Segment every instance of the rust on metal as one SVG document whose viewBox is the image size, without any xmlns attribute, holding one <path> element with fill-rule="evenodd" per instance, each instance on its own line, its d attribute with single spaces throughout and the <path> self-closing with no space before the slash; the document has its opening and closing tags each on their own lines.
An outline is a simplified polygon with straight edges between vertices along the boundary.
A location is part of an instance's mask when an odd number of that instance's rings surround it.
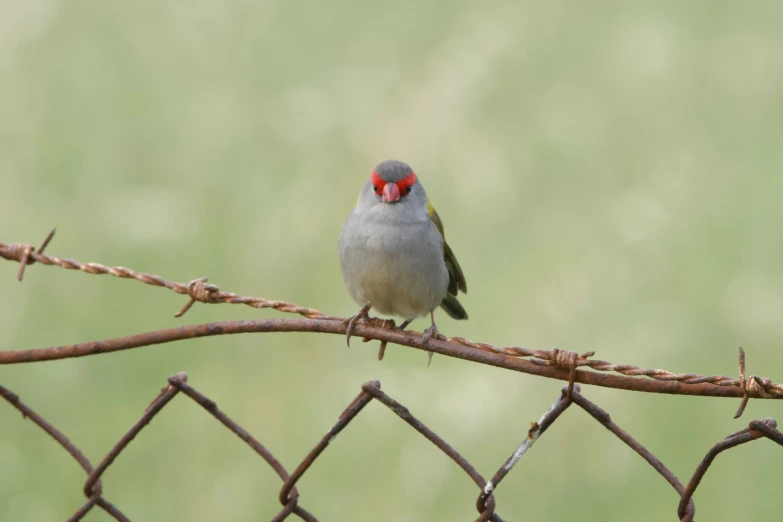
<svg viewBox="0 0 783 522">
<path fill-rule="evenodd" d="M 89 475 L 81 490 L 88 500 L 68 520 L 79 521 L 95 506 L 99 506 L 115 519 L 123 522 L 131 520 L 103 497 L 101 479 L 104 472 L 115 463 L 118 456 L 166 405 L 180 393 L 186 395 L 253 449 L 277 474 L 283 482 L 278 498 L 284 508 L 271 519 L 280 522 L 293 514 L 308 522 L 318 522 L 315 517 L 299 505 L 300 495 L 296 488 L 296 484 L 339 433 L 374 399 L 383 404 L 452 460 L 469 476 L 480 490 L 476 506 L 480 516 L 475 520 L 502 522 L 502 518 L 497 514 L 494 494 L 503 479 L 532 447 L 536 440 L 551 427 L 572 404 L 578 405 L 649 463 L 675 490 L 681 496 L 677 511 L 681 521 L 691 522 L 695 514 L 693 495 L 716 456 L 722 452 L 750 441 L 765 437 L 783 446 L 783 434 L 778 430 L 775 419 L 754 420 L 744 429 L 729 436 L 711 449 L 699 465 L 687 487 L 656 457 L 627 432 L 615 424 L 608 413 L 584 397 L 577 385 L 571 392 L 565 387 L 550 409 L 536 422 L 532 423 L 522 442 L 487 483 L 474 466 L 442 438 L 427 427 L 404 406 L 382 391 L 378 381 L 371 381 L 364 384 L 360 393 L 340 415 L 333 427 L 323 436 L 290 476 L 271 452 L 238 424 L 219 409 L 216 403 L 189 385 L 185 374 L 181 373 L 169 378 L 167 385 L 148 406 L 139 420 L 119 440 L 97 466 L 93 467 L 81 451 L 63 434 L 30 408 L 22 403 L 16 394 L 0 386 L 0 396 L 40 427 L 72 455 Z"/>
<path fill-rule="evenodd" d="M 678 508 L 678 515 L 682 522 L 691 522 L 694 516 L 694 512 L 686 509 L 688 503 L 692 502 L 692 498 L 698 486 L 714 460 L 722 452 L 754 440 L 765 437 L 783 446 L 783 433 L 777 430 L 777 423 L 774 419 L 768 418 L 761 421 L 752 421 L 747 428 L 727 436 L 724 440 L 714 445 L 702 460 L 693 475 L 686 488 L 681 494 L 681 498 Z"/>
<path fill-rule="evenodd" d="M 783 399 L 783 385 L 755 375 L 746 380 L 719 375 L 679 374 L 659 369 L 649 369 L 588 358 L 595 354 L 590 351 L 575 358 L 566 350 L 533 350 L 515 346 L 499 347 L 458 337 L 431 339 L 427 346 L 420 342 L 421 333 L 396 330 L 383 324 L 371 322 L 356 324 L 356 333 L 364 338 L 381 341 L 378 359 L 383 358 L 387 343 L 393 343 L 470 361 L 565 381 L 572 387 L 576 382 L 620 389 L 655 393 L 773 399 Z M 0 352 L 0 364 L 8 364 L 76 357 L 208 335 L 220 335 L 226 333 L 275 332 L 291 331 L 341 334 L 339 325 L 345 322 L 344 318 L 328 316 L 317 310 L 290 303 L 220 291 L 216 285 L 206 285 L 206 278 L 196 279 L 187 284 L 168 281 L 157 275 L 137 272 L 124 267 L 110 267 L 96 263 L 84 263 L 43 254 L 43 250 L 53 235 L 53 230 L 36 253 L 26 244 L 0 244 L 0 257 L 26 265 L 34 262 L 92 274 L 105 274 L 166 288 L 176 293 L 189 296 L 190 300 L 176 316 L 181 316 L 196 302 L 241 304 L 257 308 L 272 308 L 281 312 L 299 314 L 309 321 L 279 320 L 275 321 L 214 323 L 160 331 L 93 343 L 37 349 Z M 580 367 L 589 368 L 593 372 L 584 372 Z M 563 360 L 563 353 L 569 356 Z"/>
<path fill-rule="evenodd" d="M 327 319 L 262 319 L 258 320 L 227 321 L 183 326 L 105 340 L 37 349 L 0 351 L 0 365 L 64 359 L 112 352 L 182 340 L 211 336 L 263 332 L 301 332 L 343 334 L 339 322 Z M 358 323 L 355 328 L 357 335 L 487 365 L 568 382 L 571 371 L 555 365 L 542 365 L 539 360 L 511 357 L 502 354 L 470 348 L 450 341 L 443 341 L 432 338 L 426 344 L 422 342 L 421 334 L 414 332 L 384 329 Z M 721 376 L 701 377 L 697 382 L 687 382 L 692 376 L 682 381 L 673 378 L 662 380 L 638 378 L 592 371 L 575 370 L 574 382 L 612 388 L 653 393 L 741 398 L 745 393 L 738 385 Z M 756 380 L 760 388 L 754 388 L 761 398 L 772 399 L 783 399 L 783 386 L 769 381 Z"/>
<path fill-rule="evenodd" d="M 536 422 L 532 423 L 526 437 L 520 445 L 504 463 L 498 470 L 489 482 L 485 484 L 477 501 L 477 509 L 481 512 L 487 508 L 487 501 L 502 480 L 516 465 L 523 456 L 533 445 L 536 441 L 559 416 L 571 405 L 572 401 L 571 397 L 574 391 L 578 391 L 578 387 L 572 388 L 570 386 L 563 389 L 562 396 L 557 399 L 547 412 Z"/>
<path fill-rule="evenodd" d="M 678 494 L 683 495 L 685 489 L 679 479 L 654 455 L 650 451 L 637 441 L 627 432 L 615 424 L 607 412 L 591 402 L 579 393 L 574 393 L 572 397 L 574 403 L 582 408 L 596 420 L 642 457 L 647 462 L 676 490 Z M 684 503 L 684 509 L 692 517 L 695 512 L 695 505 L 689 500 Z"/>
<path fill-rule="evenodd" d="M 75 459 L 89 476 L 93 471 L 93 467 L 89 460 L 73 442 L 36 412 L 22 402 L 18 396 L 0 385 L 0 395 L 14 407 L 21 412 L 24 419 L 29 419 L 38 426 L 62 447 Z M 86 503 L 72 516 L 67 520 L 72 521 L 78 521 L 90 510 L 97 505 L 116 520 L 123 522 L 129 522 L 128 518 L 112 504 L 102 497 L 102 489 L 100 481 L 96 481 Z"/>
<path fill-rule="evenodd" d="M 680 495 L 677 511 L 681 522 L 691 522 L 695 515 L 694 494 L 715 458 L 722 452 L 764 437 L 783 447 L 783 435 L 774 419 L 753 420 L 744 429 L 730 435 L 709 450 L 686 486 L 653 454 L 613 421 L 610 415 L 584 396 L 577 383 L 644 392 L 742 398 L 736 417 L 741 415 L 751 398 L 783 399 L 783 386 L 758 375 L 746 376 L 746 357 L 743 348 L 739 352 L 739 379 L 719 375 L 677 374 L 662 370 L 615 364 L 593 359 L 594 351 L 580 354 L 566 350 L 531 350 L 519 347 L 498 347 L 461 338 L 435 337 L 424 343 L 420 333 L 406 331 L 389 320 L 368 318 L 354 324 L 354 333 L 365 341 L 378 340 L 382 344 L 377 358 L 382 359 L 388 342 L 477 363 L 565 381 L 567 385 L 547 412 L 531 426 L 522 441 L 488 483 L 459 452 L 412 414 L 410 410 L 382 391 L 378 381 L 367 381 L 330 430 L 315 444 L 291 475 L 272 452 L 219 409 L 216 403 L 192 387 L 183 372 L 172 376 L 136 422 L 94 467 L 74 443 L 9 390 L 0 386 L 0 396 L 50 436 L 74 458 L 88 475 L 81 489 L 86 501 L 68 520 L 79 521 L 97 505 L 117 521 L 131 520 L 104 498 L 101 477 L 142 430 L 179 394 L 189 397 L 250 447 L 284 482 L 277 497 L 283 507 L 271 520 L 282 521 L 294 515 L 308 522 L 318 522 L 315 517 L 299 505 L 300 493 L 295 486 L 338 434 L 374 400 L 384 405 L 430 442 L 467 474 L 479 489 L 477 503 L 478 521 L 503 521 L 496 512 L 495 492 L 504 477 L 514 469 L 534 444 L 573 403 L 577 405 L 650 464 Z M 256 308 L 272 308 L 282 312 L 298 314 L 304 318 L 217 322 L 185 326 L 100 341 L 28 350 L 0 351 L 0 365 L 88 356 L 200 337 L 261 332 L 307 332 L 346 335 L 346 320 L 287 302 L 248 297 L 222 291 L 202 277 L 187 284 L 169 282 L 159 276 L 135 272 L 129 269 L 57 258 L 42 253 L 54 235 L 54 228 L 36 251 L 32 244 L 0 244 L 0 257 L 20 263 L 18 278 L 23 279 L 25 266 L 36 263 L 94 274 L 105 274 L 132 279 L 188 296 L 189 300 L 175 316 L 180 317 L 196 302 L 242 304 Z"/>
</svg>

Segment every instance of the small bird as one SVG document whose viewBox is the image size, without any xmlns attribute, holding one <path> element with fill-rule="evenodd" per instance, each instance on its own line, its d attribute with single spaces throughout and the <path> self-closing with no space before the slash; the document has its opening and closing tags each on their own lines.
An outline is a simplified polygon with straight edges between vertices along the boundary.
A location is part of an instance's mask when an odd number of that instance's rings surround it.
<svg viewBox="0 0 783 522">
<path fill-rule="evenodd" d="M 387 160 L 375 167 L 360 193 L 357 204 L 346 220 L 339 239 L 339 255 L 344 281 L 353 300 L 362 307 L 358 314 L 347 321 L 346 339 L 349 345 L 353 327 L 358 320 L 369 321 L 369 310 L 373 309 L 382 314 L 402 317 L 404 321 L 399 328 L 403 329 L 416 318 L 430 314 L 432 325 L 425 330 L 422 338 L 425 343 L 438 332 L 433 311 L 440 305 L 450 317 L 463 321 L 469 317 L 456 297 L 459 291 L 467 292 L 466 280 L 453 252 L 445 241 L 442 221 L 431 204 L 417 176 L 409 165 L 401 161 Z"/>
</svg>

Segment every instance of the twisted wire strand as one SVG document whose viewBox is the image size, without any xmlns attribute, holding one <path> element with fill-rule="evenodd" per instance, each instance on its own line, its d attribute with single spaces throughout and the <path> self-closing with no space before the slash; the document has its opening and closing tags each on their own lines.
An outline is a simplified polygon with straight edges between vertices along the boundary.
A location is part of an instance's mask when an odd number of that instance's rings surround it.
<svg viewBox="0 0 783 522">
<path fill-rule="evenodd" d="M 171 282 L 155 274 L 138 272 L 126 267 L 118 266 L 113 267 L 93 262 L 85 263 L 69 258 L 62 258 L 45 254 L 43 250 L 54 234 L 53 228 L 37 252 L 32 244 L 22 243 L 7 244 L 0 242 L 0 257 L 20 263 L 20 280 L 25 266 L 36 262 L 46 266 L 56 266 L 69 270 L 75 270 L 90 274 L 109 275 L 126 279 L 133 279 L 148 285 L 165 288 L 178 294 L 189 296 L 190 300 L 175 316 L 180 317 L 196 302 L 211 304 L 227 303 L 244 305 L 259 309 L 271 308 L 281 312 L 297 314 L 308 319 L 344 321 L 344 318 L 327 315 L 316 309 L 305 307 L 286 301 L 244 296 L 236 293 L 221 291 L 217 285 L 207 283 L 207 278 L 194 279 L 188 283 Z M 499 347 L 488 343 L 472 341 L 462 337 L 448 337 L 440 335 L 439 339 L 474 349 L 521 358 L 527 358 L 533 364 L 544 366 L 557 366 L 572 370 L 578 367 L 586 367 L 598 372 L 612 372 L 633 377 L 645 377 L 662 381 L 674 381 L 686 384 L 710 383 L 717 386 L 740 387 L 749 398 L 783 398 L 783 384 L 776 383 L 767 378 L 756 375 L 744 378 L 744 351 L 741 356 L 741 378 L 719 375 L 704 375 L 692 373 L 679 374 L 661 369 L 650 369 L 628 364 L 614 364 L 608 361 L 589 358 L 594 352 L 576 355 L 572 352 L 555 348 L 551 350 L 534 350 L 516 346 Z"/>
</svg>

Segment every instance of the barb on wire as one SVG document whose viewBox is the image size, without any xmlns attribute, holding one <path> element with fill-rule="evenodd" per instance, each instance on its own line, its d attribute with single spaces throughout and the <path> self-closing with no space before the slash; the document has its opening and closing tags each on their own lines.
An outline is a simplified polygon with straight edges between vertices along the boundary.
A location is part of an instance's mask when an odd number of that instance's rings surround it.
<svg viewBox="0 0 783 522">
<path fill-rule="evenodd" d="M 148 333 L 100 342 L 40 349 L 0 352 L 0 364 L 7 364 L 75 357 L 207 335 L 269 331 L 305 331 L 327 333 L 346 333 L 338 327 L 345 319 L 326 315 L 319 311 L 284 301 L 277 301 L 220 291 L 218 286 L 206 283 L 206 278 L 196 279 L 187 284 L 170 282 L 157 275 L 136 272 L 124 267 L 110 267 L 95 263 L 81 263 L 72 259 L 63 259 L 45 254 L 43 250 L 53 235 L 52 231 L 37 252 L 28 244 L 0 244 L 0 257 L 21 263 L 21 268 L 34 262 L 92 274 L 109 274 L 117 277 L 134 279 L 146 284 L 166 288 L 176 293 L 189 296 L 190 300 L 175 316 L 182 316 L 195 302 L 242 304 L 256 308 L 272 308 L 282 312 L 299 314 L 308 320 L 213 323 Z M 718 375 L 678 374 L 658 369 L 646 369 L 631 365 L 618 365 L 592 358 L 594 351 L 580 355 L 566 350 L 532 350 L 516 346 L 499 347 L 458 337 L 429 340 L 427 351 L 518 371 L 568 381 L 570 389 L 577 382 L 621 389 L 658 393 L 775 399 L 783 399 L 783 385 L 755 375 L 747 380 Z M 402 332 L 380 327 L 376 324 L 358 324 L 355 329 L 363 338 L 382 341 L 378 356 L 381 360 L 388 342 L 421 349 L 425 348 L 414 337 L 415 332 Z M 594 372 L 581 371 L 580 367 L 588 368 Z M 642 376 L 650 379 L 634 379 Z"/>
<path fill-rule="evenodd" d="M 344 334 L 338 322 L 329 320 L 311 319 L 266 319 L 262 320 L 229 321 L 191 325 L 142 333 L 125 337 L 38 349 L 0 351 L 0 365 L 62 359 L 101 354 L 181 340 L 220 335 L 266 332 L 303 332 Z M 558 366 L 542 365 L 528 359 L 512 357 L 470 348 L 451 342 L 431 338 L 426 344 L 422 342 L 421 335 L 407 331 L 387 330 L 359 323 L 356 327 L 356 335 L 419 349 L 469 361 L 533 375 L 568 381 L 571 372 Z M 704 382 L 697 384 L 684 384 L 678 381 L 645 379 L 588 371 L 576 370 L 574 382 L 611 388 L 656 393 L 741 398 L 744 392 L 737 386 L 720 385 Z M 766 389 L 775 391 L 779 385 L 769 382 L 764 385 Z M 783 398 L 776 393 L 764 393 L 763 398 Z"/>
<path fill-rule="evenodd" d="M 739 366 L 740 382 L 739 386 L 743 392 L 742 400 L 734 417 L 736 419 L 740 417 L 744 412 L 749 401 L 749 395 L 745 373 L 746 365 L 746 355 L 744 350 L 741 346 L 739 349 Z"/>
<path fill-rule="evenodd" d="M 413 416 L 407 408 L 382 391 L 378 381 L 368 381 L 331 428 L 308 454 L 291 475 L 272 453 L 217 407 L 216 403 L 190 386 L 184 372 L 169 378 L 168 384 L 151 403 L 140 418 L 95 467 L 65 435 L 20 401 L 18 396 L 0 386 L 0 395 L 53 438 L 76 460 L 88 475 L 82 490 L 87 500 L 68 520 L 79 521 L 97 505 L 118 521 L 130 520 L 104 498 L 101 477 L 133 440 L 178 393 L 185 394 L 252 448 L 277 474 L 284 483 L 278 495 L 282 508 L 272 520 L 281 522 L 293 514 L 308 522 L 317 522 L 316 518 L 299 505 L 298 482 L 337 435 L 373 400 L 382 403 L 457 464 L 480 489 L 476 506 L 480 521 L 503 521 L 495 512 L 496 504 L 494 493 L 501 482 L 540 437 L 572 404 L 576 404 L 649 463 L 679 493 L 678 515 L 683 522 L 691 522 L 695 514 L 694 493 L 716 457 L 723 451 L 763 437 L 783 446 L 783 435 L 774 419 L 754 420 L 744 429 L 731 435 L 711 448 L 697 468 L 687 487 L 651 452 L 613 422 L 609 414 L 583 396 L 577 383 L 648 392 L 690 395 L 734 397 L 742 399 L 735 418 L 742 414 L 751 398 L 783 399 L 783 386 L 756 374 L 746 378 L 746 354 L 739 348 L 739 379 L 719 375 L 677 374 L 662 370 L 614 364 L 592 358 L 595 352 L 579 353 L 567 350 L 531 350 L 514 346 L 500 347 L 456 337 L 437 337 L 423 344 L 420 334 L 396 329 L 393 321 L 375 318 L 355 324 L 355 333 L 365 339 L 382 341 L 378 355 L 381 360 L 388 342 L 461 359 L 566 381 L 567 385 L 550 409 L 531 427 L 523 441 L 487 483 L 475 467 L 442 438 Z M 155 275 L 136 272 L 124 267 L 113 267 L 58 258 L 42 253 L 55 234 L 53 228 L 37 250 L 30 244 L 0 244 L 0 257 L 20 263 L 17 279 L 23 280 L 25 266 L 36 263 L 94 274 L 107 274 L 132 279 L 188 296 L 189 300 L 175 316 L 180 318 L 195 303 L 232 303 L 299 314 L 302 319 L 217 322 L 156 331 L 101 341 L 31 350 L 0 351 L 0 364 L 8 364 L 79 357 L 199 337 L 242 333 L 288 331 L 345 334 L 345 320 L 290 303 L 221 292 L 218 286 L 207 283 L 206 277 L 193 280 L 186 284 L 169 282 Z"/>
<path fill-rule="evenodd" d="M 734 417 L 736 419 L 740 417 L 744 412 L 748 403 L 750 398 L 775 398 L 779 395 L 777 392 L 777 386 L 772 383 L 770 379 L 754 375 L 746 379 L 746 355 L 744 350 L 741 346 L 739 349 L 739 369 L 740 377 L 738 385 L 743 393 L 740 405 Z"/>
<path fill-rule="evenodd" d="M 196 279 L 187 284 L 168 281 L 157 275 L 139 272 L 120 266 L 111 267 L 96 263 L 82 263 L 73 259 L 64 259 L 44 254 L 43 250 L 54 235 L 55 229 L 52 230 L 36 253 L 32 245 L 19 243 L 7 244 L 0 242 L 0 258 L 21 263 L 19 277 L 21 281 L 25 266 L 37 262 L 47 266 L 57 266 L 69 270 L 76 270 L 91 274 L 104 274 L 127 279 L 134 279 L 148 285 L 166 288 L 176 293 L 190 296 L 190 301 L 174 317 L 180 317 L 196 302 L 241 304 L 255 308 L 272 308 L 283 312 L 299 314 L 305 317 L 337 320 L 338 318 L 328 316 L 317 310 L 303 307 L 284 301 L 273 301 L 258 297 L 245 297 L 229 292 L 220 292 L 217 286 L 205 284 L 206 278 Z"/>
<path fill-rule="evenodd" d="M 6 255 L 1 254 L 4 258 L 18 261 L 20 265 L 17 276 L 18 281 L 22 282 L 26 266 L 34 264 L 37 256 L 41 256 L 43 252 L 55 234 L 56 229 L 52 228 L 36 252 L 34 245 L 30 244 L 23 244 L 19 243 L 8 245 Z"/>
<path fill-rule="evenodd" d="M 745 398 L 783 398 L 783 384 L 777 384 L 768 379 L 756 376 L 747 381 L 743 377 L 736 379 L 725 376 L 705 376 L 697 374 L 678 374 L 658 369 L 646 369 L 631 365 L 616 365 L 605 361 L 589 359 L 595 352 L 588 352 L 579 356 L 574 352 L 559 349 L 545 350 L 532 350 L 514 346 L 498 347 L 485 343 L 474 342 L 460 337 L 446 337 L 441 342 L 456 344 L 477 350 L 520 358 L 527 358 L 534 365 L 562 368 L 568 371 L 568 378 L 557 376 L 569 382 L 569 388 L 573 388 L 573 382 L 592 383 L 579 378 L 585 373 L 576 371 L 577 367 L 586 367 L 599 372 L 612 372 L 631 377 L 644 376 L 658 381 L 680 383 L 687 385 L 710 384 L 721 387 L 736 387 Z M 83 263 L 70 259 L 62 259 L 44 254 L 43 250 L 54 234 L 54 228 L 36 253 L 29 244 L 0 244 L 0 257 L 21 263 L 21 268 L 36 261 L 48 266 L 52 265 L 93 274 L 108 274 L 123 278 L 132 278 L 149 285 L 163 287 L 180 294 L 187 295 L 191 298 L 175 316 L 180 317 L 196 302 L 242 304 L 256 308 L 273 308 L 279 311 L 298 314 L 313 320 L 345 322 L 343 318 L 328 316 L 317 310 L 300 306 L 284 301 L 273 301 L 258 297 L 246 297 L 233 293 L 220 291 L 218 286 L 206 283 L 206 278 L 195 279 L 187 284 L 170 282 L 156 275 L 136 272 L 124 267 L 109 267 L 96 263 Z M 363 338 L 381 340 L 381 346 L 378 356 L 382 360 L 387 342 L 410 345 L 413 343 L 403 343 L 378 335 L 378 325 L 363 325 Z M 681 386 L 666 387 L 641 386 L 630 389 L 663 393 L 686 393 Z M 0 364 L 14 362 L 7 357 Z M 624 387 L 619 385 L 606 384 L 611 387 Z M 744 351 L 740 356 L 744 360 Z M 734 393 L 727 396 L 738 396 Z"/>
<path fill-rule="evenodd" d="M 675 374 L 664 370 L 640 368 L 632 365 L 617 365 L 601 360 L 588 360 L 595 352 L 590 352 L 577 356 L 575 352 L 555 349 L 549 350 L 531 350 L 519 347 L 498 347 L 485 343 L 474 342 L 458 337 L 446 337 L 444 342 L 458 344 L 469 348 L 516 357 L 527 357 L 532 364 L 543 366 L 552 366 L 568 369 L 568 381 L 571 388 L 574 382 L 587 382 L 580 379 L 576 367 L 587 367 L 600 372 L 615 372 L 627 376 L 643 376 L 660 381 L 693 384 L 709 383 L 714 385 L 741 388 L 743 396 L 765 398 L 783 398 L 783 385 L 775 383 L 768 379 L 754 376 L 747 386 L 744 379 L 735 379 L 725 376 L 705 376 L 697 374 Z M 191 300 L 175 315 L 180 318 L 195 302 L 244 304 L 256 308 L 273 308 L 283 312 L 300 314 L 306 318 L 342 322 L 342 318 L 328 316 L 317 310 L 300 306 L 284 301 L 273 301 L 258 297 L 245 297 L 231 292 L 221 292 L 216 285 L 206 284 L 207 278 L 196 279 L 187 284 L 169 282 L 156 275 L 141 273 L 122 267 L 109 267 L 96 263 L 83 264 L 77 261 L 45 255 L 42 251 L 53 234 L 53 230 L 37 253 L 28 244 L 0 244 L 0 257 L 22 263 L 22 267 L 36 261 L 49 266 L 53 265 L 94 274 L 109 274 L 118 277 L 135 279 L 149 285 L 163 287 L 180 294 L 187 294 Z M 363 335 L 367 339 L 378 339 L 382 341 L 378 359 L 382 359 L 387 342 L 394 342 L 371 333 Z M 668 387 L 668 391 L 654 387 L 631 389 L 667 393 L 678 393 L 679 387 Z"/>
<path fill-rule="evenodd" d="M 218 285 L 206 284 L 208 278 L 204 277 L 192 281 L 188 283 L 187 288 L 190 299 L 173 317 L 179 318 L 189 310 L 195 302 L 212 303 L 220 303 L 220 293 Z"/>
</svg>

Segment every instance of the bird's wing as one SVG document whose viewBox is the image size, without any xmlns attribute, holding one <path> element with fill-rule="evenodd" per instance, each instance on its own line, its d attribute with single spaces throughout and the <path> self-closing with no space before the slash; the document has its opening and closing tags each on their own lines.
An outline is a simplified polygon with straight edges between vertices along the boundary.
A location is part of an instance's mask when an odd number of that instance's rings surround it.
<svg viewBox="0 0 783 522">
<path fill-rule="evenodd" d="M 444 226 L 439 216 L 431 203 L 428 202 L 428 209 L 430 217 L 444 239 L 444 260 L 448 269 L 449 277 L 448 294 L 456 296 L 460 290 L 465 293 L 467 292 L 467 287 L 465 278 L 461 268 L 453 252 L 445 240 Z"/>
</svg>

